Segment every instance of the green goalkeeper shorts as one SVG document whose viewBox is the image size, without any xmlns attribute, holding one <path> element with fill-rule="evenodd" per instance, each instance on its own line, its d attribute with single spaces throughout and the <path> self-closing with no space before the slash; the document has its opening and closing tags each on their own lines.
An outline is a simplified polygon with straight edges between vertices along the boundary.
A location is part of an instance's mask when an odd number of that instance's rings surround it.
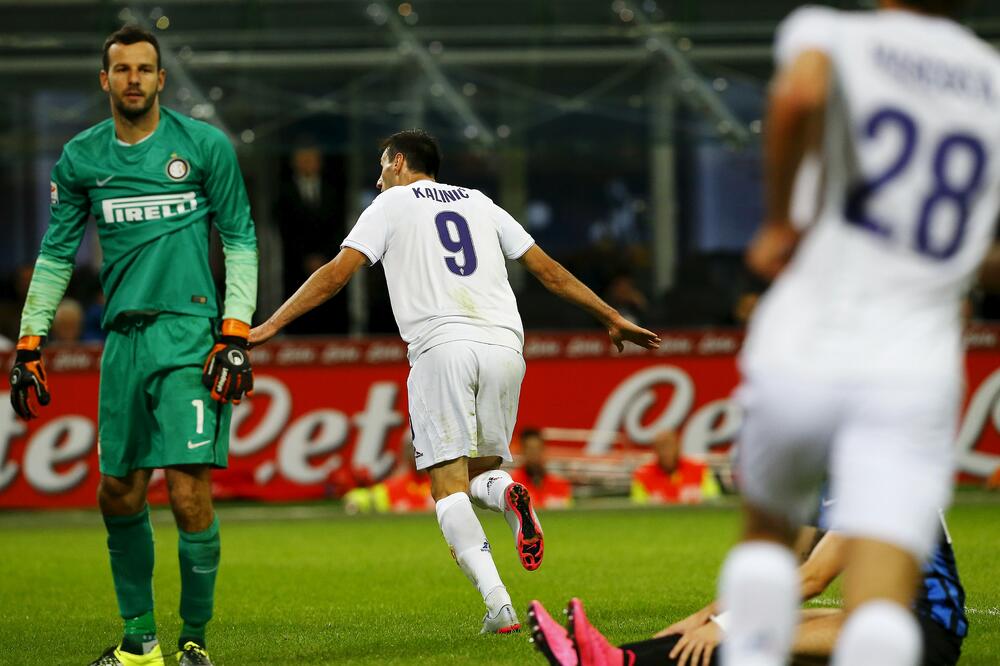
<svg viewBox="0 0 1000 666">
<path fill-rule="evenodd" d="M 101 362 L 98 425 L 98 447 L 101 473 L 121 478 L 134 469 L 204 464 L 220 467 L 227 466 L 231 405 L 215 402 L 202 383 L 203 365 L 214 343 L 213 319 L 168 313 L 119 317 L 108 332 Z"/>
</svg>

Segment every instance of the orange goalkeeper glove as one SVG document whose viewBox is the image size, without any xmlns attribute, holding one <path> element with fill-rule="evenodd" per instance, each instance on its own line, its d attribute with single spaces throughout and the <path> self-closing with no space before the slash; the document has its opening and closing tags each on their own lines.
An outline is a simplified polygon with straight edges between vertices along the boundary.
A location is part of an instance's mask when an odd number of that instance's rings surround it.
<svg viewBox="0 0 1000 666">
<path fill-rule="evenodd" d="M 210 389 L 212 398 L 217 401 L 239 404 L 244 394 L 252 396 L 253 378 L 248 351 L 249 324 L 233 319 L 225 319 L 222 323 L 220 340 L 213 347 L 205 363 L 202 380 L 205 387 Z"/>
<path fill-rule="evenodd" d="M 50 398 L 47 382 L 47 376 L 44 369 L 40 350 L 43 340 L 42 336 L 24 336 L 19 339 L 16 349 L 15 363 L 9 374 L 9 380 L 11 389 L 10 398 L 14 411 L 25 421 L 39 416 L 41 407 L 49 404 Z"/>
</svg>

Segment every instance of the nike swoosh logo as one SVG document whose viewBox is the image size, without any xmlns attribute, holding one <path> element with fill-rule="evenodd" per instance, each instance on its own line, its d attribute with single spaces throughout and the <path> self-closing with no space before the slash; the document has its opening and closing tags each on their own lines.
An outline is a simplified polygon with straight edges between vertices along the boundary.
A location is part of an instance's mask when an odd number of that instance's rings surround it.
<svg viewBox="0 0 1000 666">
<path fill-rule="evenodd" d="M 197 574 L 209 574 L 218 570 L 218 566 L 213 567 L 209 567 L 193 566 L 192 571 Z"/>
<path fill-rule="evenodd" d="M 112 175 L 104 179 L 96 179 L 97 188 L 98 187 L 102 187 L 110 181 L 114 176 Z"/>
<path fill-rule="evenodd" d="M 208 444 L 212 441 L 210 440 L 205 440 L 200 442 L 194 443 L 189 440 L 186 446 L 190 449 L 195 449 Z"/>
</svg>

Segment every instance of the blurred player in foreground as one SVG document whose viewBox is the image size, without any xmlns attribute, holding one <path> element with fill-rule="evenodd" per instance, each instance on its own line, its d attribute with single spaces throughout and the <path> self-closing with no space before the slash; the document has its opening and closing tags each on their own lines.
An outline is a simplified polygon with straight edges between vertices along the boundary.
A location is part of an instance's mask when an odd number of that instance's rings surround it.
<svg viewBox="0 0 1000 666">
<path fill-rule="evenodd" d="M 166 80 L 154 35 L 128 25 L 106 39 L 100 82 L 110 99 L 112 118 L 84 131 L 67 143 L 51 177 L 51 221 L 42 243 L 22 315 L 16 362 L 10 377 L 12 403 L 21 418 L 32 419 L 50 399 L 40 348 L 69 279 L 89 215 L 95 217 L 104 260 L 100 275 L 107 302 L 102 326 L 109 332 L 101 361 L 98 440 L 101 477 L 98 497 L 108 534 L 107 544 L 124 632 L 121 642 L 92 663 L 96 666 L 164 664 L 153 614 L 154 547 L 146 497 L 152 469 L 164 467 L 171 505 L 179 532 L 182 626 L 177 657 L 181 666 L 209 664 L 204 631 L 213 611 L 215 580 L 220 561 L 219 525 L 211 501 L 211 468 L 227 465 L 231 405 L 253 387 L 246 341 L 256 300 L 257 252 L 254 227 L 235 153 L 227 138 L 215 128 L 161 107 L 158 96 Z M 216 335 L 220 310 L 209 263 L 209 238 L 212 225 L 219 231 L 225 252 L 226 290 L 220 337 Z"/>
<path fill-rule="evenodd" d="M 251 343 L 263 343 L 292 321 L 338 293 L 360 267 L 383 261 L 393 310 L 407 348 L 411 369 L 408 381 L 409 409 L 417 469 L 429 469 L 440 528 L 459 565 L 481 594 L 487 607 L 482 632 L 508 633 L 521 627 L 497 570 L 486 537 L 471 502 L 504 515 L 512 530 L 522 565 L 532 571 L 542 563 L 543 535 L 526 489 L 498 467 L 512 458 L 509 450 L 524 370 L 522 325 L 504 261 L 516 258 L 552 292 L 591 313 L 604 327 L 620 351 L 625 340 L 653 350 L 660 338 L 626 320 L 540 249 L 520 224 L 479 191 L 436 182 L 441 157 L 436 141 L 419 129 L 394 134 L 382 145 L 378 196 L 361 216 L 343 243 L 341 253 L 319 270 L 263 324 L 251 331 Z"/>
<path fill-rule="evenodd" d="M 717 647 L 723 639 L 729 618 L 715 602 L 658 633 L 654 639 L 615 647 L 588 621 L 581 601 L 574 599 L 568 607 L 569 631 L 554 621 L 538 601 L 532 602 L 528 614 L 534 643 L 554 666 L 715 666 L 719 663 Z M 965 596 L 947 527 L 942 516 L 939 540 L 932 557 L 924 564 L 922 585 L 914 608 L 919 622 L 924 652 L 922 666 L 956 666 L 969 625 L 964 610 Z M 835 532 L 822 533 L 811 527 L 801 530 L 815 546 L 799 569 L 801 599 L 808 600 L 820 595 L 843 570 L 848 538 Z M 799 616 L 800 621 L 792 649 L 793 665 L 827 664 L 846 615 L 844 609 L 803 609 Z"/>
<path fill-rule="evenodd" d="M 779 28 L 776 45 L 777 73 L 772 84 L 765 140 L 767 219 L 748 251 L 748 262 L 760 275 L 777 279 L 754 313 L 741 359 L 743 379 L 739 394 L 746 415 L 739 441 L 738 466 L 746 514 L 744 541 L 730 552 L 720 578 L 720 598 L 732 621 L 721 655 L 726 665 L 770 666 L 784 663 L 794 640 L 799 598 L 795 559 L 787 547 L 812 505 L 828 469 L 837 499 L 832 521 L 847 537 L 844 594 L 848 616 L 833 655 L 836 666 L 891 666 L 920 663 L 920 628 L 909 607 L 920 579 L 920 564 L 932 550 L 938 529 L 938 508 L 950 503 L 954 465 L 952 450 L 963 386 L 960 301 L 992 243 L 1000 193 L 1000 122 L 1000 55 L 949 17 L 961 3 L 950 0 L 882 0 L 879 12 L 845 12 L 816 7 L 797 10 Z M 820 211 L 802 232 L 792 224 L 790 210 L 794 181 L 805 155 L 814 151 L 821 161 Z"/>
</svg>

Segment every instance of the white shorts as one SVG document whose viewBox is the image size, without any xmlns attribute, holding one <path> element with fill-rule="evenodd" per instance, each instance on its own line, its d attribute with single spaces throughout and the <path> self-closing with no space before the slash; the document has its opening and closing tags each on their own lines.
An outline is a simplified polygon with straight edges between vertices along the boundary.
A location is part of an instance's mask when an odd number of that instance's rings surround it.
<svg viewBox="0 0 1000 666">
<path fill-rule="evenodd" d="M 412 366 L 407 382 L 410 420 L 413 433 L 414 454 L 417 469 L 424 469 L 433 465 L 462 457 L 499 456 L 508 462 L 512 460 L 509 447 L 516 420 L 521 383 L 525 372 L 525 364 L 521 354 L 512 348 L 469 341 L 454 341 L 435 346 L 421 354 Z"/>
<path fill-rule="evenodd" d="M 748 503 L 803 525 L 816 511 L 820 486 L 829 473 L 833 529 L 852 536 L 869 538 L 896 545 L 923 561 L 937 543 L 940 527 L 938 512 L 950 503 L 954 471 L 953 445 L 959 414 L 961 387 L 960 382 L 918 384 L 846 384 L 770 375 L 746 377 L 737 395 L 746 412 L 736 454 L 742 493 Z"/>
</svg>

